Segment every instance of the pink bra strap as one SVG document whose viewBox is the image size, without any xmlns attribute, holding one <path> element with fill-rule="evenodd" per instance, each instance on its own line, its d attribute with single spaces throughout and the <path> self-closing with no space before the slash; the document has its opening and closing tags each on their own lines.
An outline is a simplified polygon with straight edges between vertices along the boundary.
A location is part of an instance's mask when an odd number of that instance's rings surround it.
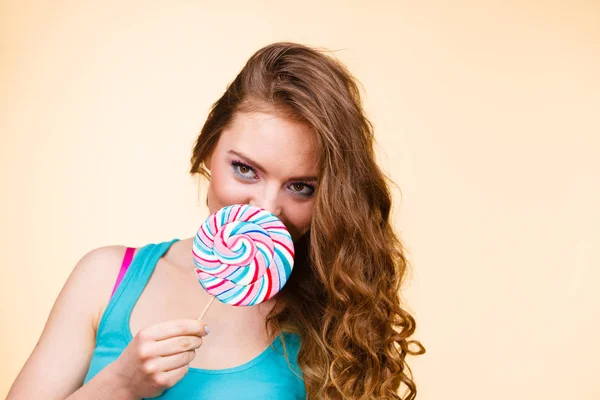
<svg viewBox="0 0 600 400">
<path fill-rule="evenodd" d="M 119 274 L 115 283 L 113 290 L 111 294 L 111 299 L 114 294 L 116 290 L 121 282 L 130 265 L 131 261 L 132 261 L 135 250 L 135 248 L 129 247 L 127 247 L 126 250 L 124 258 L 120 269 Z"/>
</svg>

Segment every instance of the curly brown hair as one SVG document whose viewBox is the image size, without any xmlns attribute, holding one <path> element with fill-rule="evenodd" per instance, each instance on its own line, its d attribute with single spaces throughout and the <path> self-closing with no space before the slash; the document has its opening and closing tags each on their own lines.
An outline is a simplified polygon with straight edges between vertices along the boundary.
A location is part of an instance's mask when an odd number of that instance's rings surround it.
<svg viewBox="0 0 600 400">
<path fill-rule="evenodd" d="M 373 127 L 364 114 L 357 82 L 340 62 L 321 51 L 299 44 L 283 42 L 269 45 L 256 52 L 212 108 L 193 149 L 190 172 L 211 179 L 204 162 L 235 113 L 247 111 L 269 111 L 307 123 L 317 135 L 319 151 L 318 187 L 309 231 L 295 243 L 296 251 L 294 272 L 286 285 L 276 298 L 276 304 L 267 319 L 267 328 L 279 333 L 285 331 L 298 333 L 302 340 L 297 362 L 302 370 L 308 399 L 415 399 L 416 386 L 405 358 L 409 355 L 423 354 L 426 349 L 417 341 L 407 339 L 415 332 L 415 320 L 401 305 L 400 288 L 407 264 L 402 245 L 390 223 L 391 195 L 387 179 L 375 162 Z M 402 384 L 405 390 L 404 398 L 397 393 Z"/>
</svg>

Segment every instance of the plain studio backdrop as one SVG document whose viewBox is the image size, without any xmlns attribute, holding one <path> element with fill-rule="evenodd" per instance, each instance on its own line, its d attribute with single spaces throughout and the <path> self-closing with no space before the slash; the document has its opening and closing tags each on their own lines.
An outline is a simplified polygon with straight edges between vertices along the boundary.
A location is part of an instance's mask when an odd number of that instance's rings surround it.
<svg viewBox="0 0 600 400">
<path fill-rule="evenodd" d="M 419 400 L 460 399 L 599 399 L 598 360 L 600 356 L 600 161 L 600 6 L 598 2 L 484 1 L 230 1 L 0 1 L 0 226 L 2 265 L 0 269 L 0 398 L 4 396 L 38 339 L 53 302 L 76 262 L 92 248 L 113 244 L 133 246 L 192 236 L 206 217 L 203 187 L 187 173 L 192 146 L 209 110 L 252 53 L 270 42 L 288 40 L 330 49 L 363 84 L 364 105 L 375 127 L 378 161 L 400 188 L 394 190 L 394 223 L 407 248 L 411 271 L 402 296 L 417 319 L 416 337 L 427 347 L 427 355 L 408 359 L 418 384 Z"/>
</svg>

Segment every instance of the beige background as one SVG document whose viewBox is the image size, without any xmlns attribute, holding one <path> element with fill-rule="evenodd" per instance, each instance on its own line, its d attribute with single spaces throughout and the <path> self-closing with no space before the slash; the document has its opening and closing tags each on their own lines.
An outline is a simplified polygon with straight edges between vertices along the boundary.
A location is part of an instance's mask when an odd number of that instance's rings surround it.
<svg viewBox="0 0 600 400">
<path fill-rule="evenodd" d="M 2 265 L 0 269 L 0 397 L 4 396 L 37 340 L 55 298 L 76 261 L 91 248 L 111 244 L 139 245 L 193 235 L 206 214 L 194 180 L 186 174 L 191 146 L 212 104 L 254 51 L 272 41 L 290 40 L 333 49 L 365 86 L 365 106 L 375 126 L 381 164 L 403 191 L 395 190 L 395 224 L 405 240 L 413 271 L 404 297 L 418 319 L 417 337 L 427 346 L 428 354 L 411 360 L 421 399 L 599 399 L 598 358 L 600 354 L 600 163 L 597 158 L 600 148 L 600 2 L 464 1 L 309 1 L 300 6 L 278 1 L 236 1 L 226 5 L 189 1 L 1 1 L 0 9 L 0 183 L 2 189 L 0 219 Z"/>
</svg>

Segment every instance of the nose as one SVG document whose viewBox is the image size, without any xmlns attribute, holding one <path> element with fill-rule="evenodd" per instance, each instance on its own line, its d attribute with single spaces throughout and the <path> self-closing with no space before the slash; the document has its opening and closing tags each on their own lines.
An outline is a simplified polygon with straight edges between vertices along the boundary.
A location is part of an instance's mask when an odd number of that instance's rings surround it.
<svg viewBox="0 0 600 400">
<path fill-rule="evenodd" d="M 262 193 L 257 196 L 252 197 L 249 204 L 255 206 L 260 207 L 272 213 L 278 217 L 280 217 L 282 212 L 281 206 L 278 202 L 278 198 L 277 193 Z"/>
</svg>

